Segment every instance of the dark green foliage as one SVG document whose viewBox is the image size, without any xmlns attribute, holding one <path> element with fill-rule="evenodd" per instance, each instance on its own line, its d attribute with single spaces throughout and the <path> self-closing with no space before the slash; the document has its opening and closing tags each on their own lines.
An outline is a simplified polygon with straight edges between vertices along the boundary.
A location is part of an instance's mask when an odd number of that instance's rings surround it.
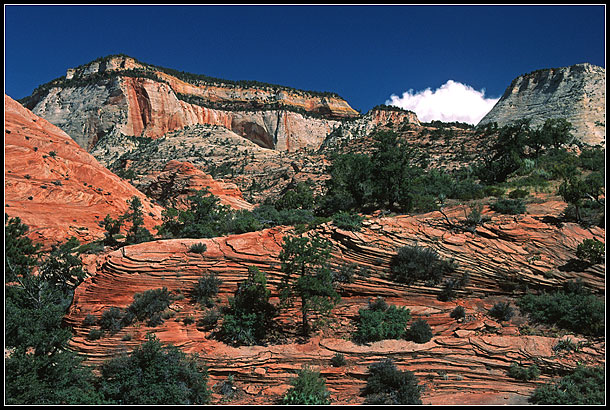
<svg viewBox="0 0 610 410">
<path fill-rule="evenodd" d="M 528 314 L 530 319 L 535 322 L 557 326 L 581 334 L 595 336 L 604 336 L 605 306 L 603 299 L 592 294 L 578 283 L 568 282 L 564 288 L 551 293 L 527 294 L 520 298 L 517 303 L 521 311 Z"/>
<path fill-rule="evenodd" d="M 332 274 L 329 264 L 330 255 L 332 244 L 328 241 L 316 235 L 312 238 L 304 237 L 285 237 L 279 257 L 281 264 L 281 269 L 284 274 L 281 282 L 278 286 L 280 300 L 283 306 L 291 306 L 295 298 L 299 298 L 301 303 L 302 328 L 305 335 L 309 334 L 310 328 L 310 315 L 314 315 L 323 321 L 325 317 L 339 301 L 340 297 L 333 287 L 332 280 Z"/>
<path fill-rule="evenodd" d="M 82 282 L 86 274 L 82 269 L 82 263 L 77 254 L 77 249 L 80 245 L 78 241 L 75 237 L 71 237 L 68 241 L 58 246 L 52 246 L 52 249 L 48 256 L 42 263 L 39 270 L 42 279 L 51 285 L 58 287 L 63 292 L 68 292 Z"/>
<path fill-rule="evenodd" d="M 97 325 L 98 321 L 97 317 L 91 314 L 88 314 L 83 321 L 82 325 L 86 327 Z"/>
<path fill-rule="evenodd" d="M 579 156 L 579 159 L 581 167 L 587 170 L 595 171 L 599 172 L 603 174 L 605 171 L 605 148 L 598 146 L 593 147 L 587 147 L 582 150 Z"/>
<path fill-rule="evenodd" d="M 224 317 L 223 323 L 218 335 L 219 339 L 234 345 L 252 345 L 260 343 L 265 339 L 267 332 L 272 327 L 272 320 L 275 315 L 275 307 L 269 301 L 271 293 L 267 286 L 266 275 L 256 267 L 250 266 L 247 279 L 239 283 L 234 296 L 230 301 L 228 312 Z"/>
<path fill-rule="evenodd" d="M 574 343 L 568 336 L 568 338 L 559 340 L 552 349 L 556 352 L 563 350 L 574 351 L 579 351 L 580 347 L 578 343 Z"/>
<path fill-rule="evenodd" d="M 508 371 L 508 376 L 519 380 L 526 381 L 534 380 L 538 378 L 540 374 L 539 368 L 534 364 L 528 367 L 524 366 L 520 366 L 520 365 L 516 363 L 512 363 Z"/>
<path fill-rule="evenodd" d="M 500 321 L 508 321 L 512 318 L 514 314 L 514 310 L 509 302 L 497 302 L 488 312 L 489 315 Z"/>
<path fill-rule="evenodd" d="M 508 197 L 512 199 L 521 199 L 526 197 L 529 195 L 529 191 L 522 189 L 515 189 L 509 193 Z"/>
<path fill-rule="evenodd" d="M 111 246 L 118 244 L 118 242 L 115 237 L 115 236 L 119 234 L 123 223 L 122 218 L 113 219 L 108 213 L 103 221 L 103 225 L 105 230 L 104 235 L 105 233 L 104 244 Z"/>
<path fill-rule="evenodd" d="M 197 326 L 202 328 L 204 330 L 209 330 L 215 327 L 217 323 L 221 316 L 219 309 L 214 308 L 207 311 L 197 323 Z"/>
<path fill-rule="evenodd" d="M 342 353 L 336 353 L 331 359 L 331 366 L 336 367 L 342 367 L 346 365 L 347 363 L 345 357 Z"/>
<path fill-rule="evenodd" d="M 123 321 L 122 323 L 123 315 L 122 311 L 116 307 L 112 307 L 105 310 L 100 318 L 98 323 L 101 329 L 109 331 L 112 333 L 118 332 L 123 326 Z"/>
<path fill-rule="evenodd" d="M 326 388 L 325 379 L 321 378 L 320 373 L 304 366 L 299 372 L 297 377 L 290 380 L 291 388 L 287 391 L 282 400 L 282 404 L 293 405 L 326 405 L 330 404 L 330 394 Z"/>
<path fill-rule="evenodd" d="M 525 205 L 521 199 L 512 199 L 500 198 L 490 206 L 494 211 L 499 212 L 505 214 L 523 214 L 526 210 Z"/>
<path fill-rule="evenodd" d="M 453 260 L 441 259 L 437 252 L 432 249 L 415 246 L 404 246 L 398 250 L 397 254 L 392 258 L 391 265 L 392 279 L 398 282 L 410 285 L 418 281 L 424 281 L 431 284 L 438 284 L 446 274 L 453 272 L 458 267 Z"/>
<path fill-rule="evenodd" d="M 464 318 L 465 318 L 465 310 L 463 306 L 455 306 L 457 307 L 453 309 L 450 315 L 451 318 L 458 320 Z"/>
<path fill-rule="evenodd" d="M 580 259 L 588 262 L 592 264 L 598 264 L 604 262 L 605 252 L 605 248 L 604 243 L 596 239 L 586 239 L 577 246 L 576 256 Z"/>
<path fill-rule="evenodd" d="M 603 405 L 605 402 L 605 372 L 603 366 L 597 367 L 586 367 L 579 365 L 572 373 L 561 378 L 560 380 L 537 387 L 528 400 L 533 404 L 552 405 Z"/>
<path fill-rule="evenodd" d="M 604 176 L 598 172 L 593 172 L 584 179 L 577 176 L 566 177 L 560 186 L 558 192 L 567 203 L 574 207 L 575 211 L 575 218 L 577 222 L 582 222 L 581 208 L 586 207 L 596 206 L 603 209 L 602 203 L 599 198 L 604 192 Z"/>
<path fill-rule="evenodd" d="M 192 316 L 188 316 L 184 318 L 183 321 L 184 324 L 187 325 L 193 324 L 195 321 L 193 317 Z"/>
<path fill-rule="evenodd" d="M 333 222 L 338 228 L 351 231 L 360 231 L 364 217 L 360 215 L 350 212 L 342 211 L 333 215 Z"/>
<path fill-rule="evenodd" d="M 284 193 L 275 203 L 275 208 L 280 211 L 286 209 L 312 209 L 314 205 L 314 197 L 310 186 L 304 182 L 299 182 L 293 187 L 288 189 Z"/>
<path fill-rule="evenodd" d="M 5 282 L 9 282 L 13 281 L 18 277 L 29 275 L 32 269 L 37 263 L 36 254 L 40 248 L 40 245 L 34 245 L 31 240 L 26 235 L 29 229 L 25 224 L 22 224 L 20 218 L 11 218 L 5 213 Z"/>
<path fill-rule="evenodd" d="M 442 289 L 437 298 L 442 301 L 449 301 L 454 299 L 457 295 L 457 290 L 462 288 L 468 283 L 469 279 L 469 274 L 465 273 L 459 278 L 452 278 L 444 281 Z"/>
<path fill-rule="evenodd" d="M 345 263 L 340 266 L 338 270 L 333 271 L 333 282 L 344 283 L 353 283 L 355 279 L 354 280 L 355 273 L 355 269 L 358 265 L 354 263 Z"/>
<path fill-rule="evenodd" d="M 145 320 L 151 318 L 156 314 L 160 314 L 164 310 L 172 303 L 173 299 L 168 289 L 164 287 L 162 288 L 154 289 L 135 294 L 133 302 L 127 307 L 127 311 L 133 314 L 134 318 L 138 320 Z"/>
<path fill-rule="evenodd" d="M 218 294 L 220 285 L 222 284 L 222 280 L 218 278 L 215 273 L 210 273 L 208 274 L 204 274 L 198 281 L 191 292 L 191 296 L 195 301 L 203 306 L 210 307 L 214 305 L 214 301 L 213 298 Z"/>
<path fill-rule="evenodd" d="M 129 210 L 124 214 L 123 219 L 131 225 L 128 231 L 127 231 L 125 243 L 128 244 L 135 244 L 152 240 L 152 236 L 148 230 L 143 226 L 144 222 L 142 208 L 142 204 L 140 200 L 136 195 L 130 200 L 128 200 Z"/>
<path fill-rule="evenodd" d="M 355 341 L 359 343 L 368 343 L 388 339 L 399 339 L 403 337 L 406 331 L 406 326 L 410 318 L 410 311 L 404 307 L 388 306 L 382 298 L 378 298 L 373 302 L 369 302 L 368 308 L 363 308 L 359 309 L 359 321 L 357 325 L 357 329 L 353 336 Z"/>
<path fill-rule="evenodd" d="M 207 245 L 204 243 L 198 243 L 194 244 L 189 248 L 189 252 L 197 253 L 201 254 L 205 253 L 207 249 Z"/>
<path fill-rule="evenodd" d="M 433 336 L 432 331 L 429 325 L 425 320 L 421 319 L 417 319 L 412 323 L 407 332 L 408 339 L 413 341 L 417 343 L 425 343 L 429 341 Z"/>
<path fill-rule="evenodd" d="M 100 391 L 106 399 L 115 404 L 125 405 L 140 404 L 161 404 L 165 405 L 196 404 L 207 404 L 210 399 L 210 392 L 206 384 L 208 378 L 206 369 L 199 364 L 197 356 L 187 356 L 175 346 L 171 345 L 163 346 L 154 335 L 147 335 L 147 341 L 130 353 L 121 355 L 106 362 L 101 366 Z"/>
<path fill-rule="evenodd" d="M 89 340 L 96 340 L 104 336 L 104 331 L 100 329 L 96 329 L 94 328 L 89 331 L 86 338 Z"/>
<path fill-rule="evenodd" d="M 402 404 L 407 405 L 422 404 L 420 397 L 422 387 L 418 385 L 417 379 L 411 371 L 400 371 L 389 357 L 373 364 L 369 368 L 369 375 L 367 379 L 367 383 L 362 393 L 366 396 L 365 404 L 385 404 L 396 405 Z"/>
</svg>

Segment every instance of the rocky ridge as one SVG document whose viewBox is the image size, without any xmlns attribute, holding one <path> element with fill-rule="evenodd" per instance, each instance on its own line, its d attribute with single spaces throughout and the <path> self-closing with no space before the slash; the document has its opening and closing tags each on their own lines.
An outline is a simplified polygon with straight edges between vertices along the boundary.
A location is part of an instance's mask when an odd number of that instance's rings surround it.
<svg viewBox="0 0 610 410">
<path fill-rule="evenodd" d="M 161 208 L 126 181 L 117 176 L 104 167 L 92 156 L 75 143 L 73 139 L 57 127 L 27 110 L 9 96 L 5 95 L 5 212 L 11 217 L 19 217 L 30 229 L 29 235 L 33 241 L 48 245 L 63 241 L 74 235 L 80 242 L 87 242 L 104 237 L 104 228 L 98 225 L 106 215 L 116 218 L 128 209 L 127 201 L 136 195 L 143 202 L 144 223 L 149 230 L 161 222 Z"/>
<path fill-rule="evenodd" d="M 517 217 L 496 214 L 485 208 L 484 213 L 492 219 L 474 232 L 451 231 L 438 212 L 411 216 L 369 218 L 361 232 L 342 231 L 330 224 L 319 226 L 318 233 L 334 242 L 333 264 L 355 263 L 358 271 L 367 270 L 367 275 L 356 275 L 354 283 L 341 285 L 342 302 L 332 311 L 330 326 L 301 341 L 296 334 L 295 312 L 285 312 L 277 319 L 290 337 L 284 342 L 266 346 L 232 347 L 213 339 L 209 330 L 182 321 L 187 317 L 200 318 L 204 311 L 188 297 L 189 290 L 203 274 L 214 272 L 223 281 L 219 296 L 221 305 L 225 304 L 252 264 L 267 273 L 273 303 L 277 303 L 276 287 L 281 278 L 278 257 L 283 237 L 291 233 L 288 227 L 279 227 L 251 233 L 208 239 L 179 239 L 158 241 L 125 247 L 91 260 L 87 266 L 92 276 L 77 288 L 67 321 L 74 329 L 73 348 L 87 355 L 89 363 L 98 363 L 122 351 L 128 351 L 143 341 L 146 333 L 152 331 L 163 342 L 175 344 L 186 352 L 197 352 L 209 368 L 211 384 L 219 384 L 232 374 L 239 393 L 230 404 L 269 404 L 280 398 L 289 387 L 289 381 L 305 363 L 322 372 L 335 404 L 356 404 L 364 402 L 360 392 L 366 382 L 367 366 L 385 357 L 392 357 L 401 369 L 413 371 L 425 389 L 422 396 L 423 404 L 446 404 L 449 396 L 454 404 L 525 404 L 529 393 L 538 385 L 547 381 L 555 374 L 574 368 L 578 362 L 592 365 L 604 362 L 605 342 L 595 339 L 577 353 L 561 354 L 552 349 L 562 336 L 544 330 L 535 334 L 526 333 L 527 319 L 519 315 L 507 322 L 498 323 L 486 313 L 498 301 L 511 301 L 522 292 L 519 287 L 507 288 L 502 283 L 526 284 L 532 289 L 552 288 L 566 280 L 580 278 L 596 292 L 604 292 L 604 267 L 598 264 L 581 273 L 562 269 L 574 256 L 576 245 L 586 238 L 604 239 L 604 229 L 598 228 L 584 229 L 572 222 L 559 226 L 546 222 L 544 217 L 563 204 L 551 201 L 527 208 L 528 215 Z M 470 282 L 452 302 L 440 302 L 436 297 L 440 289 L 421 285 L 406 286 L 391 281 L 388 276 L 390 259 L 400 246 L 415 244 L 432 248 L 444 257 L 453 257 L 460 265 L 457 274 L 470 273 Z M 434 338 L 423 345 L 403 340 L 388 340 L 362 345 L 352 342 L 350 337 L 358 311 L 371 297 L 383 296 L 388 303 L 410 308 L 413 318 L 424 318 L 432 327 Z M 82 324 L 88 313 L 98 317 L 110 306 L 127 307 L 136 293 L 165 286 L 178 297 L 170 309 L 170 318 L 154 329 L 139 323 L 97 340 L 88 340 L 86 336 L 90 328 Z M 506 373 L 512 362 L 524 365 L 536 364 L 543 372 L 539 380 L 524 382 L 509 378 Z M 458 305 L 463 305 L 467 314 L 463 321 L 452 320 L 448 314 Z M 330 360 L 335 353 L 344 354 L 348 364 L 343 367 L 331 367 Z M 189 252 L 190 245 L 203 241 L 208 249 L 202 255 Z M 452 220 L 458 220 L 463 213 L 460 206 L 445 211 Z M 223 398 L 217 393 L 212 401 L 219 404 Z M 585 340 L 577 335 L 569 335 L 574 340 Z"/>
<path fill-rule="evenodd" d="M 592 145 L 605 143 L 605 68 L 585 63 L 566 67 L 538 70 L 515 78 L 507 88 L 502 97 L 492 109 L 478 124 L 481 125 L 496 122 L 501 126 L 523 118 L 531 118 L 533 126 L 541 126 L 547 118 L 564 118 L 573 124 L 573 135 L 579 140 Z"/>
</svg>

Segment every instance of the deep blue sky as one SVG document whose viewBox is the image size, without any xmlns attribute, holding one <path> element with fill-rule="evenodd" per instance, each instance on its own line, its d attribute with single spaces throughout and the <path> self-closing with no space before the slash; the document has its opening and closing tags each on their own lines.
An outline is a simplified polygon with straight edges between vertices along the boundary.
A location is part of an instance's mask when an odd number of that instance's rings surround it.
<svg viewBox="0 0 610 410">
<path fill-rule="evenodd" d="M 450 79 L 467 84 L 478 90 L 485 88 L 487 97 L 499 98 L 515 76 L 541 68 L 560 67 L 586 62 L 605 67 L 605 9 L 603 5 L 579 6 L 152 6 L 5 6 L 5 93 L 16 99 L 29 95 L 35 87 L 65 74 L 66 70 L 105 55 L 123 53 L 148 63 L 184 71 L 235 80 L 255 80 L 309 90 L 334 91 L 346 99 L 352 107 L 365 112 L 375 105 L 384 103 L 392 94 L 401 94 L 407 90 L 435 89 Z"/>
</svg>

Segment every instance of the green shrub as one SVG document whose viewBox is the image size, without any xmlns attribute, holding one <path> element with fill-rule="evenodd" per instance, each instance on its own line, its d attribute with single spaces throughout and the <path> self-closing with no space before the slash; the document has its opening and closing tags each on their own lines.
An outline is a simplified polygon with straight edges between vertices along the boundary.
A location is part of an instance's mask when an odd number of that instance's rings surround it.
<svg viewBox="0 0 610 410">
<path fill-rule="evenodd" d="M 508 371 L 508 376 L 519 380 L 526 381 L 534 380 L 538 378 L 540 374 L 539 368 L 534 364 L 528 367 L 518 365 L 517 363 L 512 363 Z"/>
<path fill-rule="evenodd" d="M 87 339 L 90 340 L 96 340 L 104 336 L 104 331 L 100 329 L 94 329 L 96 328 L 92 329 L 91 329 L 87 335 Z"/>
<path fill-rule="evenodd" d="M 518 300 L 518 305 L 521 311 L 529 315 L 529 318 L 535 322 L 550 325 L 554 325 L 581 334 L 595 336 L 604 336 L 605 306 L 603 299 L 592 294 L 582 287 L 569 281 L 563 289 L 551 293 L 531 294 L 526 294 Z"/>
<path fill-rule="evenodd" d="M 567 339 L 562 339 L 557 342 L 553 347 L 553 350 L 557 352 L 562 350 L 573 351 L 579 351 L 580 347 L 578 343 L 574 343 L 570 338 L 565 338 Z"/>
<path fill-rule="evenodd" d="M 97 324 L 97 320 L 98 321 L 96 316 L 91 314 L 88 314 L 83 321 L 82 325 L 86 327 L 93 326 Z"/>
<path fill-rule="evenodd" d="M 391 259 L 391 267 L 392 279 L 398 282 L 408 284 L 412 284 L 417 281 L 424 281 L 428 284 L 437 284 L 442 280 L 443 276 L 454 271 L 458 267 L 453 260 L 441 259 L 437 252 L 429 248 L 425 248 L 417 246 L 404 246 L 398 250 L 397 254 Z"/>
<path fill-rule="evenodd" d="M 207 311 L 197 323 L 197 326 L 202 328 L 204 330 L 209 330 L 215 327 L 221 315 L 218 309 L 214 308 Z"/>
<path fill-rule="evenodd" d="M 497 186 L 485 186 L 484 191 L 484 192 L 486 196 L 491 196 L 499 198 L 503 196 L 505 193 L 505 189 Z"/>
<path fill-rule="evenodd" d="M 592 264 L 598 264 L 603 262 L 605 255 L 605 245 L 600 241 L 596 239 L 586 239 L 577 246 L 576 256 L 580 259 L 588 262 Z"/>
<path fill-rule="evenodd" d="M 295 405 L 301 404 L 304 405 L 326 405 L 330 404 L 330 394 L 326 387 L 325 380 L 321 377 L 319 372 L 314 371 L 307 367 L 303 367 L 299 372 L 297 377 L 290 380 L 291 387 L 286 393 L 282 400 L 282 404 Z"/>
<path fill-rule="evenodd" d="M 339 228 L 344 230 L 355 231 L 360 231 L 362 227 L 362 223 L 364 219 L 364 217 L 354 213 L 343 211 L 333 214 L 333 223 Z"/>
<path fill-rule="evenodd" d="M 184 318 L 183 321 L 184 324 L 187 325 L 193 324 L 195 321 L 193 317 L 192 316 L 188 316 Z"/>
<path fill-rule="evenodd" d="M 123 341 L 128 341 L 132 340 L 132 334 L 128 333 L 124 335 L 121 339 Z"/>
<path fill-rule="evenodd" d="M 99 325 L 101 329 L 110 331 L 111 333 L 115 333 L 123 328 L 122 322 L 123 314 L 119 308 L 115 307 L 111 307 L 103 312 L 99 320 Z"/>
<path fill-rule="evenodd" d="M 420 396 L 422 389 L 418 384 L 417 379 L 412 372 L 399 370 L 390 358 L 387 358 L 373 364 L 369 368 L 369 375 L 363 393 L 366 397 L 365 404 L 388 404 L 392 405 L 401 404 L 409 405 L 418 404 L 422 404 Z"/>
<path fill-rule="evenodd" d="M 338 270 L 333 271 L 333 282 L 344 283 L 354 283 L 355 269 L 358 265 L 354 263 L 345 263 L 340 266 Z"/>
<path fill-rule="evenodd" d="M 189 249 L 189 252 L 201 254 L 205 253 L 207 249 L 207 245 L 204 243 L 195 243 L 197 244 L 193 244 Z"/>
<path fill-rule="evenodd" d="M 463 306 L 456 306 L 456 308 L 454 308 L 450 314 L 450 317 L 457 320 L 460 319 L 465 318 L 465 310 Z"/>
<path fill-rule="evenodd" d="M 603 405 L 605 402 L 605 371 L 603 366 L 595 367 L 586 367 L 579 365 L 572 373 L 561 378 L 560 380 L 543 385 L 536 388 L 528 400 L 533 404 L 554 405 Z"/>
<path fill-rule="evenodd" d="M 498 302 L 488 311 L 489 315 L 500 321 L 509 321 L 513 317 L 514 313 L 514 309 L 510 306 L 510 302 Z"/>
<path fill-rule="evenodd" d="M 407 324 L 410 318 L 410 311 L 404 307 L 388 306 L 383 299 L 378 299 L 373 304 L 369 303 L 369 307 L 359 309 L 359 321 L 357 325 L 357 329 L 354 335 L 354 340 L 359 343 L 366 343 L 389 339 L 399 339 L 403 337 L 405 333 Z"/>
<path fill-rule="evenodd" d="M 509 199 L 501 198 L 491 205 L 491 207 L 494 211 L 505 214 L 523 214 L 526 210 L 525 205 L 521 199 Z"/>
<path fill-rule="evenodd" d="M 433 336 L 431 328 L 426 320 L 418 319 L 412 323 L 407 332 L 408 339 L 413 341 L 417 343 L 426 343 L 431 340 Z"/>
<path fill-rule="evenodd" d="M 148 290 L 144 292 L 135 294 L 134 299 L 130 306 L 126 309 L 133 314 L 134 318 L 140 320 L 151 319 L 155 314 L 159 314 L 159 320 L 160 318 L 160 313 L 166 309 L 172 303 L 173 299 L 167 288 L 163 287 L 163 288 Z"/>
<path fill-rule="evenodd" d="M 336 353 L 331 359 L 331 365 L 334 367 L 341 367 L 346 365 L 347 363 L 345 357 L 342 353 Z"/>
<path fill-rule="evenodd" d="M 529 195 L 529 191 L 522 189 L 515 189 L 509 193 L 508 197 L 512 199 L 521 199 L 526 197 Z"/>
<path fill-rule="evenodd" d="M 202 306 L 206 307 L 210 307 L 214 305 L 214 301 L 213 298 L 218 294 L 222 280 L 218 278 L 215 273 L 207 273 L 202 276 L 192 290 L 191 295 L 194 300 Z"/>
</svg>

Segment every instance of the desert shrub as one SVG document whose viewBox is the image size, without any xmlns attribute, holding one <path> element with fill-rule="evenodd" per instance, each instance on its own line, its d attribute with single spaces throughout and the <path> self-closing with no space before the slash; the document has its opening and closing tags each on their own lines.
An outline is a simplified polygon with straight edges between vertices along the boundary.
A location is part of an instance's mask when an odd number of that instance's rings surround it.
<svg viewBox="0 0 610 410">
<path fill-rule="evenodd" d="M 460 319 L 465 318 L 465 310 L 463 306 L 456 306 L 456 308 L 454 308 L 450 314 L 450 317 L 457 320 Z"/>
<path fill-rule="evenodd" d="M 360 231 L 364 217 L 354 213 L 343 211 L 333 214 L 333 222 L 338 228 L 351 231 Z"/>
<path fill-rule="evenodd" d="M 453 260 L 441 259 L 437 252 L 429 248 L 425 248 L 417 246 L 404 246 L 398 250 L 397 254 L 391 259 L 391 270 L 393 280 L 401 283 L 412 284 L 417 281 L 426 281 L 426 283 L 436 284 L 440 282 L 445 274 L 453 272 L 458 267 Z"/>
<path fill-rule="evenodd" d="M 603 173 L 605 170 L 605 151 L 603 147 L 595 146 L 597 147 L 585 148 L 580 152 L 579 158 L 580 166 L 585 169 L 593 171 L 598 171 Z"/>
<path fill-rule="evenodd" d="M 96 316 L 91 314 L 87 314 L 87 315 L 83 321 L 82 325 L 87 327 L 96 325 L 98 320 Z"/>
<path fill-rule="evenodd" d="M 408 339 L 413 341 L 417 343 L 425 343 L 432 339 L 433 336 L 431 328 L 426 320 L 418 319 L 412 323 L 407 332 Z"/>
<path fill-rule="evenodd" d="M 510 302 L 497 302 L 488 312 L 489 315 L 500 321 L 508 321 L 513 317 L 514 313 L 514 309 L 510 306 Z"/>
<path fill-rule="evenodd" d="M 464 273 L 461 277 L 457 278 L 452 278 L 447 280 L 443 283 L 443 287 L 437 298 L 442 301 L 449 301 L 454 299 L 457 295 L 457 289 L 463 288 L 469 281 L 469 273 Z"/>
<path fill-rule="evenodd" d="M 605 371 L 603 366 L 595 367 L 586 367 L 579 365 L 574 372 L 563 377 L 559 380 L 537 387 L 528 400 L 533 404 L 554 405 L 603 405 L 605 402 Z"/>
<path fill-rule="evenodd" d="M 486 196 L 491 196 L 499 198 L 503 196 L 505 193 L 505 189 L 497 186 L 491 185 L 487 186 L 485 186 L 484 191 L 484 192 Z"/>
<path fill-rule="evenodd" d="M 341 367 L 346 365 L 347 363 L 345 357 L 342 353 L 336 353 L 331 359 L 331 365 L 334 367 Z"/>
<path fill-rule="evenodd" d="M 314 205 L 314 198 L 313 193 L 309 185 L 304 182 L 299 182 L 293 187 L 287 190 L 274 204 L 275 208 L 280 211 L 286 209 L 312 209 Z"/>
<path fill-rule="evenodd" d="M 410 311 L 404 307 L 388 306 L 383 299 L 378 299 L 374 302 L 369 304 L 368 308 L 363 308 L 359 309 L 359 321 L 357 325 L 357 329 L 354 335 L 354 340 L 359 343 L 366 343 L 389 339 L 399 339 L 403 337 L 405 333 L 407 324 L 410 318 Z"/>
<path fill-rule="evenodd" d="M 161 314 L 157 312 L 151 315 L 146 323 L 148 327 L 155 327 L 159 326 L 163 324 L 164 320 Z"/>
<path fill-rule="evenodd" d="M 95 328 L 90 330 L 86 337 L 89 340 L 96 340 L 104 336 L 104 331 L 100 329 L 95 329 Z"/>
<path fill-rule="evenodd" d="M 521 297 L 517 303 L 521 311 L 528 314 L 529 318 L 535 322 L 550 325 L 554 325 L 581 334 L 595 336 L 604 336 L 605 306 L 603 299 L 596 296 L 574 282 L 569 282 L 563 289 L 551 293 L 527 294 Z"/>
<path fill-rule="evenodd" d="M 508 371 L 508 376 L 520 380 L 525 381 L 534 380 L 538 378 L 540 374 L 539 368 L 534 364 L 528 367 L 520 365 L 516 363 L 512 363 Z"/>
<path fill-rule="evenodd" d="M 164 286 L 163 288 L 148 290 L 147 291 L 135 294 L 133 302 L 128 306 L 127 310 L 132 313 L 135 318 L 139 320 L 143 320 L 151 318 L 156 314 L 159 314 L 169 306 L 173 300 L 171 294 Z"/>
<path fill-rule="evenodd" d="M 580 259 L 588 262 L 592 264 L 598 264 L 603 262 L 605 254 L 605 248 L 604 243 L 596 239 L 586 239 L 577 246 L 576 256 Z"/>
<path fill-rule="evenodd" d="M 221 314 L 218 309 L 214 308 L 208 310 L 201 318 L 197 323 L 197 326 L 205 330 L 209 330 L 216 326 L 217 323 L 221 316 Z"/>
<path fill-rule="evenodd" d="M 193 324 L 195 321 L 193 317 L 192 316 L 188 316 L 184 318 L 183 321 L 184 324 L 187 325 Z"/>
<path fill-rule="evenodd" d="M 123 327 L 122 322 L 123 314 L 119 308 L 115 307 L 111 307 L 103 312 L 99 320 L 99 325 L 101 329 L 110 331 L 111 333 L 115 333 Z"/>
<path fill-rule="evenodd" d="M 358 264 L 352 263 L 344 263 L 335 271 L 333 271 L 333 282 L 344 283 L 354 283 L 355 270 Z"/>
<path fill-rule="evenodd" d="M 99 390 L 107 401 L 114 404 L 161 404 L 165 405 L 192 404 L 208 404 L 210 397 L 210 392 L 207 386 L 208 377 L 206 369 L 200 364 L 197 355 L 187 355 L 174 345 L 161 345 L 160 341 L 153 335 L 148 335 L 146 342 L 136 348 L 129 354 L 122 354 L 104 363 L 100 369 Z"/>
<path fill-rule="evenodd" d="M 521 199 L 512 199 L 500 198 L 490 206 L 494 211 L 505 214 L 523 214 L 526 210 L 525 205 Z"/>
<path fill-rule="evenodd" d="M 409 405 L 416 404 L 422 404 L 420 397 L 422 387 L 418 385 L 417 379 L 412 372 L 399 370 L 390 358 L 387 358 L 373 364 L 369 368 L 369 375 L 367 379 L 367 383 L 362 393 L 366 396 L 365 404 L 388 404 L 392 405 L 401 404 Z"/>
<path fill-rule="evenodd" d="M 205 253 L 207 249 L 207 245 L 204 243 L 198 243 L 194 244 L 189 248 L 189 252 L 197 253 L 201 254 Z"/>
<path fill-rule="evenodd" d="M 326 387 L 325 380 L 321 377 L 319 373 L 307 367 L 303 367 L 299 372 L 297 377 L 291 379 L 289 383 L 293 386 L 287 391 L 282 400 L 282 404 L 296 405 L 300 404 L 305 405 L 326 405 L 330 404 L 330 394 Z"/>
<path fill-rule="evenodd" d="M 509 193 L 508 197 L 512 199 L 521 199 L 526 197 L 529 195 L 529 191 L 522 189 L 519 188 L 514 190 Z"/>
<path fill-rule="evenodd" d="M 562 350 L 573 351 L 578 351 L 580 348 L 579 344 L 574 342 L 568 337 L 569 338 L 559 340 L 553 347 L 553 350 L 557 352 Z"/>
<path fill-rule="evenodd" d="M 206 273 L 199 279 L 197 283 L 192 290 L 191 293 L 192 298 L 198 303 L 205 307 L 210 307 L 214 305 L 214 301 L 213 298 L 218 294 L 220 285 L 222 284 L 222 280 L 218 278 L 215 273 Z"/>
</svg>

